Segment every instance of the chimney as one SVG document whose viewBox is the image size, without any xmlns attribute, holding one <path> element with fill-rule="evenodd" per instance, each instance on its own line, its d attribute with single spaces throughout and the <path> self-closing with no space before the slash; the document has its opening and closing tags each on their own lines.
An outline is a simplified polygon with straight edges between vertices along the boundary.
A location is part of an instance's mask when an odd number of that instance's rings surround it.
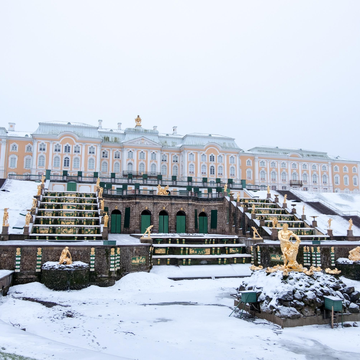
<svg viewBox="0 0 360 360">
<path fill-rule="evenodd" d="M 122 123 L 120 122 L 117 123 L 118 126 L 118 130 L 121 130 Z"/>
<path fill-rule="evenodd" d="M 177 126 L 173 126 L 173 135 L 176 135 L 177 133 Z"/>
<path fill-rule="evenodd" d="M 9 122 L 8 124 L 9 126 L 8 131 L 15 131 L 15 126 L 16 124 L 12 122 Z"/>
<path fill-rule="evenodd" d="M 102 121 L 104 121 L 99 119 L 98 122 L 98 128 L 101 129 L 102 129 Z"/>
<path fill-rule="evenodd" d="M 153 126 L 153 130 L 156 131 L 157 131 L 157 126 Z"/>
</svg>

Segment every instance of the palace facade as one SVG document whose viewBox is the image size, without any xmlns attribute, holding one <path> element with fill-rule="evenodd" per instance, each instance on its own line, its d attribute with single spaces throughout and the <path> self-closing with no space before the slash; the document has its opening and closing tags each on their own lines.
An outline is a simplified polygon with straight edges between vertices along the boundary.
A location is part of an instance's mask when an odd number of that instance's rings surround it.
<svg viewBox="0 0 360 360">
<path fill-rule="evenodd" d="M 331 157 L 325 152 L 265 147 L 256 147 L 246 151 L 238 147 L 234 138 L 219 135 L 194 133 L 183 135 L 178 134 L 175 126 L 170 134 L 160 134 L 155 126 L 151 129 L 143 128 L 139 116 L 135 122 L 135 127 L 122 130 L 120 122 L 117 129 L 107 129 L 102 127 L 102 121 L 96 126 L 71 122 L 41 122 L 35 132 L 31 133 L 15 131 L 15 123 L 9 123 L 8 130 L 0 126 L 0 178 L 4 178 L 30 174 L 41 175 L 50 170 L 52 175 L 61 175 L 65 172 L 76 177 L 80 172 L 82 177 L 124 178 L 131 174 L 153 176 L 161 175 L 163 180 L 187 181 L 190 176 L 194 182 L 207 182 L 212 186 L 219 182 L 245 183 L 263 188 L 269 185 L 272 190 L 286 190 L 293 188 L 311 191 L 346 192 L 356 192 L 360 191 L 358 174 L 360 170 L 360 162 Z"/>
</svg>

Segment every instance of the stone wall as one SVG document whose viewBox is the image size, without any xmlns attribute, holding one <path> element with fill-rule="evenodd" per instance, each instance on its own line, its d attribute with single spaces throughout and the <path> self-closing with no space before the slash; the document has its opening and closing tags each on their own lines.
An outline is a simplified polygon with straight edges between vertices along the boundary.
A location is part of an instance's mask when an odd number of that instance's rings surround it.
<svg viewBox="0 0 360 360">
<path fill-rule="evenodd" d="M 151 267 L 151 260 L 149 254 L 150 248 L 150 244 L 143 244 L 127 246 L 108 246 L 100 245 L 88 246 L 74 244 L 73 246 L 69 246 L 73 261 L 81 261 L 88 264 L 90 263 L 90 256 L 91 248 L 95 248 L 95 264 L 94 271 L 90 272 L 90 283 L 104 286 L 113 285 L 115 281 L 128 273 L 143 271 L 149 271 Z M 15 270 L 15 257 L 17 248 L 21 248 L 21 254 L 20 271 L 14 273 L 14 284 L 21 284 L 36 281 L 41 281 L 41 272 L 36 272 L 37 264 L 37 254 L 38 248 L 42 248 L 42 253 L 41 264 L 50 261 L 59 261 L 60 254 L 64 247 L 64 245 L 8 245 L 0 245 L 0 269 Z M 115 249 L 120 248 L 120 269 L 115 271 L 110 271 L 110 256 L 112 247 Z M 139 262 L 139 256 L 143 261 Z"/>
</svg>

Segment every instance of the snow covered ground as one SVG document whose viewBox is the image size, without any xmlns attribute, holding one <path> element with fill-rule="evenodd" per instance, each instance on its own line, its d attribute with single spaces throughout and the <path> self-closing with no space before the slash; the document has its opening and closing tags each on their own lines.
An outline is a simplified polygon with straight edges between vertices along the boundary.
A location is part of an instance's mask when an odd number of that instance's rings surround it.
<svg viewBox="0 0 360 360">
<path fill-rule="evenodd" d="M 360 327 L 339 328 L 331 329 L 328 325 L 281 329 L 276 325 L 260 320 L 244 320 L 234 316 L 229 317 L 233 304 L 232 294 L 236 294 L 236 288 L 240 285 L 241 279 L 196 280 L 172 281 L 160 275 L 149 273 L 132 273 L 119 280 L 113 287 L 103 288 L 92 286 L 80 291 L 58 292 L 52 291 L 37 283 L 15 286 L 11 288 L 8 296 L 0 299 L 0 353 L 14 353 L 36 359 L 137 359 L 141 360 L 164 359 L 181 360 L 190 359 L 360 359 Z M 42 303 L 22 300 L 24 296 L 42 301 Z M 360 282 L 352 281 L 348 284 L 360 289 Z"/>
<path fill-rule="evenodd" d="M 7 180 L 4 186 L 0 192 L 0 208 L 1 214 L 0 216 L 2 220 L 3 212 L 3 208 L 9 208 L 9 233 L 14 234 L 22 234 L 25 223 L 25 216 L 27 212 L 31 208 L 32 204 L 32 199 L 37 193 L 37 187 L 38 183 L 31 181 L 11 180 Z M 22 229 L 14 229 L 14 227 L 18 227 Z"/>
</svg>

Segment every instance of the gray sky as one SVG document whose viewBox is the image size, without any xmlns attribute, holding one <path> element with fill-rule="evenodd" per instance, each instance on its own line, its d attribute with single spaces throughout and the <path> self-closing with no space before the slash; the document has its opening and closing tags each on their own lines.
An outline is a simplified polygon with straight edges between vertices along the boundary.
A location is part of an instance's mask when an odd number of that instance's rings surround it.
<svg viewBox="0 0 360 360">
<path fill-rule="evenodd" d="M 157 124 L 159 132 L 171 132 L 172 126 L 178 125 L 178 133 L 209 132 L 235 137 L 238 145 L 244 149 L 264 145 L 318 150 L 360 161 L 359 141 L 360 123 L 360 1 L 303 0 L 299 1 L 250 0 L 225 1 L 154 1 L 88 1 L 20 1 L 2 0 L 0 6 L 0 126 L 7 126 L 7 122 L 16 122 L 16 130 L 35 131 L 38 122 L 55 120 L 83 122 L 96 125 L 98 119 L 103 119 L 103 127 L 116 127 L 117 122 L 123 122 L 123 127 L 133 127 L 135 118 L 139 113 L 147 129 Z"/>
</svg>

